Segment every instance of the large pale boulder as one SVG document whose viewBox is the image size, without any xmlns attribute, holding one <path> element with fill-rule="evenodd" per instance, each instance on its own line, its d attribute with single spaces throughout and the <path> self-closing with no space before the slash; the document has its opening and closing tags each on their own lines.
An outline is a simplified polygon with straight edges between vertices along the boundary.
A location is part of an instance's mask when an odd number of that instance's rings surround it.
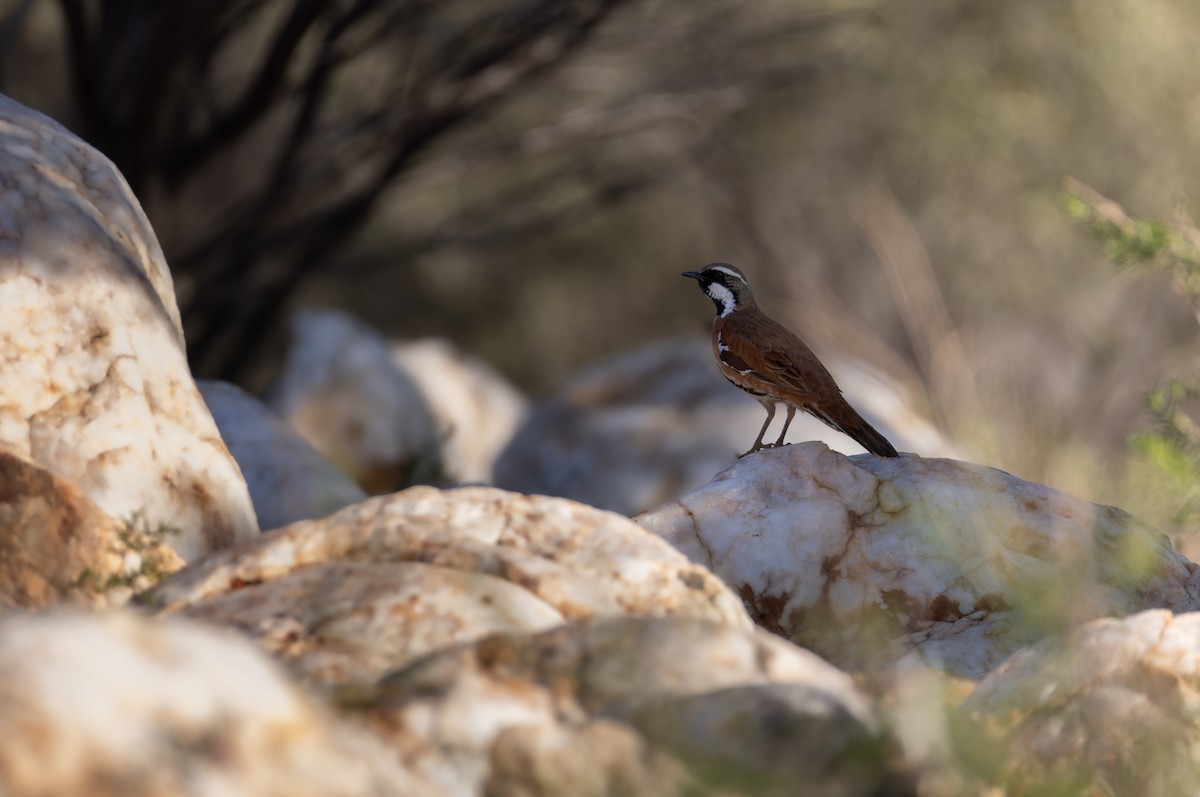
<svg viewBox="0 0 1200 797">
<path fill-rule="evenodd" d="M 4 355 L 4 401 L 0 403 L 0 441 L 18 455 L 74 483 L 105 512 L 121 520 L 137 514 L 152 524 L 167 524 L 181 531 L 170 542 L 187 560 L 256 533 L 257 526 L 247 488 L 191 378 L 170 276 L 155 236 L 130 188 L 109 160 L 53 121 L 0 95 L 0 171 L 5 177 L 0 197 L 0 345 Z"/>
<path fill-rule="evenodd" d="M 543 630 L 569 619 L 599 614 L 635 614 L 700 617 L 743 628 L 752 625 L 736 597 L 714 576 L 624 517 L 560 499 L 512 494 L 492 488 L 438 489 L 420 486 L 397 494 L 370 499 L 324 519 L 293 524 L 212 556 L 164 582 L 142 600 L 166 613 L 181 613 L 246 630 L 313 682 L 368 680 L 434 649 L 494 632 Z"/>
<path fill-rule="evenodd" d="M 709 568 L 740 594 L 758 623 L 841 664 L 857 667 L 893 661 L 911 652 L 951 673 L 978 679 L 1016 650 L 1053 631 L 1099 617 L 1162 607 L 1184 612 L 1200 608 L 1195 566 L 1176 553 L 1164 536 L 1118 509 L 1094 504 L 989 468 L 945 459 L 845 457 L 816 442 L 769 450 L 742 459 L 708 484 L 635 520 Z"/>
<path fill-rule="evenodd" d="M 426 339 L 392 344 L 392 361 L 417 384 L 434 414 L 441 447 L 442 466 L 447 479 L 454 482 L 492 482 L 495 461 L 514 435 L 526 412 L 526 398 L 483 361 L 460 352 L 448 342 L 440 339 Z"/>
<path fill-rule="evenodd" d="M 751 446 L 766 416 L 758 401 L 732 386 L 718 373 L 708 342 L 672 340 L 653 344 L 588 369 L 533 412 L 496 464 L 496 485 L 507 489 L 561 496 L 628 515 L 650 509 L 688 490 L 703 485 Z M 930 424 L 913 412 L 895 387 L 853 363 L 832 360 L 828 363 L 851 402 L 900 449 L 951 456 L 953 449 Z M 789 440 L 820 440 L 849 454 L 863 451 L 854 441 L 806 414 L 799 414 L 789 429 Z M 768 434 L 772 440 L 782 425 L 781 411 Z"/>
<path fill-rule="evenodd" d="M 271 529 L 297 521 L 325 516 L 365 498 L 366 494 L 342 471 L 318 452 L 264 404 L 232 384 L 218 381 L 199 380 L 197 384 L 227 446 L 237 462 L 248 486 L 259 522 L 263 529 Z"/>
<path fill-rule="evenodd" d="M 0 617 L 0 792 L 9 797 L 199 797 L 239 795 L 302 797 L 402 795 L 440 795 L 438 787 L 404 771 L 393 754 L 367 732 L 335 716 L 289 680 L 278 666 L 244 639 L 183 621 L 154 622 L 126 613 L 37 615 L 13 613 Z"/>
<path fill-rule="evenodd" d="M 490 482 L 494 460 L 512 436 L 525 410 L 524 398 L 483 362 L 460 353 L 444 340 L 426 340 L 393 344 L 377 331 L 343 313 L 326 310 L 304 310 L 294 318 L 291 345 L 285 369 L 273 393 L 272 406 L 315 447 L 340 465 L 371 493 L 389 492 L 418 482 Z"/>
<path fill-rule="evenodd" d="M 812 655 L 768 634 L 694 619 L 625 617 L 585 619 L 538 634 L 502 634 L 436 653 L 381 681 L 372 693 L 357 696 L 381 733 L 392 739 L 407 766 L 455 794 L 599 797 L 616 794 L 691 795 L 873 795 L 884 779 L 884 748 L 872 711 L 849 677 Z"/>
<path fill-rule="evenodd" d="M 1164 797 L 1195 793 L 1200 769 L 1200 613 L 1177 615 L 1159 609 L 1120 619 L 1104 618 L 1087 624 L 1062 637 L 1050 639 L 1018 652 L 989 675 L 970 696 L 963 707 L 977 722 L 978 744 L 992 747 L 994 760 L 1002 763 L 992 777 L 1008 783 L 1013 793 L 1113 794 Z"/>
<path fill-rule="evenodd" d="M 182 567 L 184 561 L 167 545 L 169 535 L 136 522 L 119 521 L 104 513 L 72 484 L 0 448 L 0 607 L 45 607 L 63 602 L 96 607 L 125 603 L 134 592 L 149 587 L 165 575 Z"/>
</svg>

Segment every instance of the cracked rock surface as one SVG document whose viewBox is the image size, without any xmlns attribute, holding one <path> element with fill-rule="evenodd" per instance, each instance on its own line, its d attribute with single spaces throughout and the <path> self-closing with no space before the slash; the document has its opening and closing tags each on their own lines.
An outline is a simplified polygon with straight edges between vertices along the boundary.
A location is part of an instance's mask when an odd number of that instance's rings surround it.
<svg viewBox="0 0 1200 797">
<path fill-rule="evenodd" d="M 325 519 L 296 523 L 210 557 L 167 580 L 143 599 L 147 604 L 245 630 L 316 683 L 371 679 L 433 649 L 500 631 L 537 631 L 571 619 L 600 614 L 636 614 L 698 617 L 745 629 L 752 625 L 738 599 L 717 578 L 626 518 L 565 500 L 515 494 L 491 488 L 438 489 L 419 486 L 393 495 L 371 498 Z"/>
<path fill-rule="evenodd" d="M 171 279 L 154 233 L 123 178 L 105 157 L 53 121 L 0 95 L 0 307 L 0 367 L 4 375 L 4 400 L 0 404 L 0 442 L 19 456 L 75 484 L 104 511 L 121 521 L 135 515 L 153 525 L 165 524 L 180 530 L 170 543 L 187 560 L 256 533 L 257 525 L 247 488 L 195 386 L 188 367 Z"/>
<path fill-rule="evenodd" d="M 382 680 L 362 704 L 373 725 L 401 751 L 405 766 L 456 794 L 599 797 L 612 794 L 685 795 L 872 795 L 884 777 L 883 748 L 873 712 L 850 678 L 813 655 L 768 634 L 690 618 L 592 617 L 537 634 L 501 634 L 438 652 Z"/>
<path fill-rule="evenodd" d="M 1122 616 L 1152 607 L 1191 612 L 1200 606 L 1193 565 L 1173 550 L 1164 536 L 1118 509 L 1097 505 L 983 466 L 942 459 L 845 457 L 816 442 L 760 452 L 742 459 L 704 486 L 635 519 L 717 574 L 739 593 L 758 623 L 847 667 L 891 662 L 911 653 L 950 673 L 978 679 L 1013 652 L 1053 631 L 1106 615 Z"/>
</svg>

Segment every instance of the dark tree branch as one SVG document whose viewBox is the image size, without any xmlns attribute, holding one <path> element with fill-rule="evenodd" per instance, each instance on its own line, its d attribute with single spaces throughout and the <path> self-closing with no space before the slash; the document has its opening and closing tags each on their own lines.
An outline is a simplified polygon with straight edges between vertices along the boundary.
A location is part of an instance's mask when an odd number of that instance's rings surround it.
<svg viewBox="0 0 1200 797">
<path fill-rule="evenodd" d="M 21 0 L 18 6 L 3 17 L 0 21 L 0 90 L 7 85 L 8 57 L 12 50 L 24 31 L 24 24 L 32 7 L 37 0 Z"/>
<path fill-rule="evenodd" d="M 804 58 L 800 69 L 760 55 L 837 23 L 836 15 L 800 17 L 754 29 L 731 0 L 671 3 L 661 0 L 60 0 L 77 118 L 72 126 L 117 162 L 160 230 L 176 282 L 194 369 L 204 375 L 233 377 L 295 290 L 317 272 L 334 268 L 340 252 L 357 239 L 391 191 L 420 189 L 440 171 L 486 169 L 496 183 L 485 193 L 496 206 L 463 201 L 427 230 L 412 230 L 408 248 L 497 239 L 576 218 L 588 206 L 612 202 L 662 174 L 664 161 L 686 162 L 687 154 L 758 93 L 804 83 L 819 58 Z M 589 47 L 622 53 L 617 71 L 628 84 L 622 93 L 598 93 L 578 109 L 570 107 L 591 89 L 573 94 L 550 81 L 537 82 Z M 602 23 L 635 4 L 648 10 L 640 25 L 617 26 L 623 39 L 607 40 Z M 530 162 L 554 167 L 544 182 L 511 166 L 531 153 Z M 554 187 L 585 185 L 560 206 Z M 729 46 L 731 31 L 750 46 Z M 669 15 L 670 25 L 655 25 L 655 15 Z"/>
<path fill-rule="evenodd" d="M 229 110 L 221 114 L 199 138 L 177 142 L 168 154 L 166 177 L 169 183 L 176 184 L 194 170 L 203 166 L 219 151 L 261 119 L 284 90 L 288 70 L 291 65 L 298 46 L 316 22 L 330 8 L 330 0 L 298 0 L 291 13 L 276 35 L 256 74 Z"/>
<path fill-rule="evenodd" d="M 597 23 L 626 0 L 605 0 L 588 4 L 591 8 L 570 23 L 566 30 L 557 33 L 563 37 L 560 45 L 527 57 L 509 80 L 457 93 L 459 102 L 411 125 L 384 168 L 363 189 L 308 220 L 304 230 L 292 230 L 304 243 L 303 252 L 289 270 L 284 271 L 262 288 L 261 293 L 240 305 L 243 322 L 233 325 L 239 332 L 238 338 L 258 339 L 273 323 L 288 295 L 335 249 L 362 227 L 380 196 L 415 157 L 456 125 L 487 110 L 493 103 L 569 55 L 594 29 Z M 540 26 L 515 26 L 507 46 L 493 45 L 490 51 L 494 58 L 508 61 L 515 53 L 529 53 L 533 44 L 547 35 L 547 28 Z M 459 82 L 470 85 L 472 79 L 497 65 L 474 57 L 471 70 L 459 70 Z M 249 355 L 247 347 L 234 347 L 228 358 L 230 370 L 234 372 L 244 365 Z M 220 345 L 223 329 L 218 329 L 215 337 L 202 340 L 204 346 Z M 199 340 L 192 351 L 201 361 L 204 354 Z"/>
</svg>

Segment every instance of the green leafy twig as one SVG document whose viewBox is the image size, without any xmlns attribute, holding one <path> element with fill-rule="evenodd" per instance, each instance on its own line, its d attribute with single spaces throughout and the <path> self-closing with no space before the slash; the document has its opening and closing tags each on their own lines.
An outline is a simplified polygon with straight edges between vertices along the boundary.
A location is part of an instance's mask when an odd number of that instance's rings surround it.
<svg viewBox="0 0 1200 797">
<path fill-rule="evenodd" d="M 1140 218 L 1130 215 L 1117 203 L 1074 178 L 1065 178 L 1063 206 L 1100 244 L 1111 261 L 1120 266 L 1142 265 L 1156 267 L 1171 275 L 1173 289 L 1189 300 L 1196 318 L 1200 324 L 1200 231 L 1182 209 L 1178 212 L 1179 218 L 1171 224 L 1154 218 Z"/>
</svg>

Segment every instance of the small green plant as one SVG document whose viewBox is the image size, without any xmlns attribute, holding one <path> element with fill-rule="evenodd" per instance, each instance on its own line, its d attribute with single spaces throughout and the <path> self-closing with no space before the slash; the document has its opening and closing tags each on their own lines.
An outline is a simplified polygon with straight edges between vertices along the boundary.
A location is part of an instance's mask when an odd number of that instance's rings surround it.
<svg viewBox="0 0 1200 797">
<path fill-rule="evenodd" d="M 162 566 L 157 550 L 171 538 L 180 534 L 182 529 L 167 523 L 151 524 L 143 512 L 139 511 L 122 520 L 122 528 L 116 532 L 120 545 L 114 546 L 113 553 L 123 557 L 128 552 L 138 553 L 138 567 L 134 569 L 113 571 L 105 574 L 86 566 L 74 582 L 72 586 L 102 592 L 123 587 L 138 591 L 153 585 L 169 574 Z"/>
<path fill-rule="evenodd" d="M 1175 291 L 1194 303 L 1200 295 L 1200 231 L 1181 209 L 1177 220 L 1170 223 L 1152 218 L 1139 218 L 1131 216 L 1119 205 L 1079 181 L 1068 179 L 1065 185 L 1064 206 L 1070 216 L 1082 225 L 1102 247 L 1107 257 L 1119 267 L 1155 267 L 1169 274 Z"/>
<path fill-rule="evenodd" d="M 161 568 L 160 557 L 151 555 L 152 550 L 168 544 L 170 538 L 179 536 L 182 532 L 182 528 L 163 522 L 152 525 L 143 512 L 138 511 L 124 521 L 124 529 L 118 534 L 121 541 L 129 550 L 139 554 L 140 564 L 137 570 L 122 577 L 120 584 L 137 590 L 155 584 L 169 574 Z"/>
</svg>

